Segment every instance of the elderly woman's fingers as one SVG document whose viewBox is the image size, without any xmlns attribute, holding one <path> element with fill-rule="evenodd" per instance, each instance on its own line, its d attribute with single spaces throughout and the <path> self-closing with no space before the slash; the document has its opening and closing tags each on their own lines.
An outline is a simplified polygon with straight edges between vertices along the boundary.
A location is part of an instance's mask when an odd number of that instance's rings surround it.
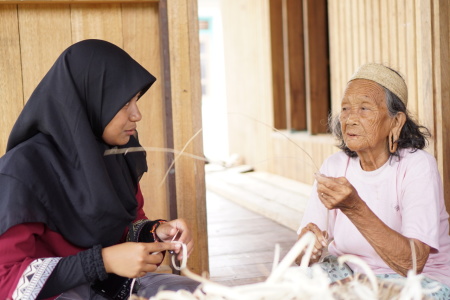
<svg viewBox="0 0 450 300">
<path fill-rule="evenodd" d="M 319 175 L 321 176 L 316 176 L 317 186 L 317 190 L 319 197 L 322 201 L 323 200 L 321 197 L 329 195 L 331 195 L 336 192 L 339 188 L 339 184 L 333 180 L 335 179 L 331 177 L 327 177 L 324 175 Z"/>
<path fill-rule="evenodd" d="M 316 177 L 317 183 L 317 189 L 318 197 L 325 207 L 329 209 L 342 208 L 350 208 L 355 206 L 355 201 L 360 200 L 356 192 L 353 187 L 348 181 L 345 177 L 326 177 L 325 175 L 321 175 Z"/>
<path fill-rule="evenodd" d="M 344 185 L 348 182 L 345 177 L 337 177 L 339 178 L 332 177 L 328 177 L 324 175 L 319 175 L 321 176 L 316 176 L 316 179 L 319 186 L 326 190 L 333 191 L 339 189 L 340 186 Z"/>
<path fill-rule="evenodd" d="M 304 228 L 308 231 L 310 231 L 314 233 L 316 237 L 316 239 L 315 248 L 319 250 L 326 246 L 326 240 L 322 230 L 315 224 L 314 223 L 310 223 Z"/>
<path fill-rule="evenodd" d="M 327 234 L 326 231 L 321 231 L 319 227 L 315 224 L 313 223 L 309 223 L 303 228 L 302 229 L 298 237 L 299 240 L 305 233 L 309 231 L 314 233 L 316 237 L 316 241 L 314 246 L 312 255 L 310 260 L 310 264 L 317 262 L 320 258 L 322 254 L 323 250 L 323 248 L 327 246 L 326 238 Z M 301 253 L 297 258 L 295 261 L 299 265 L 301 261 L 302 256 L 303 258 L 304 253 Z"/>
</svg>

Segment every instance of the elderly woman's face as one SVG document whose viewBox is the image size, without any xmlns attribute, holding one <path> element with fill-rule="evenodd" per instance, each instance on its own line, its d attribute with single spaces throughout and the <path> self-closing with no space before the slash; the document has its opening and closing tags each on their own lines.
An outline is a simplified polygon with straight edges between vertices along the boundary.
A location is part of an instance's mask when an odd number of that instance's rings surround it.
<svg viewBox="0 0 450 300">
<path fill-rule="evenodd" d="M 340 120 L 342 133 L 345 143 L 349 149 L 359 154 L 364 151 L 378 153 L 388 150 L 387 142 L 392 123 L 392 119 L 389 115 L 385 99 L 385 92 L 383 88 L 373 81 L 362 79 L 359 79 L 349 82 L 345 91 L 341 106 Z"/>
</svg>

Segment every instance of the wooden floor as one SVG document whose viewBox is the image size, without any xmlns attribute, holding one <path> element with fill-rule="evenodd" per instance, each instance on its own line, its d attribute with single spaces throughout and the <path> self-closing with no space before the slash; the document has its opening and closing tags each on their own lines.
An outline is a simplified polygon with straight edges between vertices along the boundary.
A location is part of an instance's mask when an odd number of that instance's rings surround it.
<svg viewBox="0 0 450 300">
<path fill-rule="evenodd" d="M 281 260 L 297 240 L 295 231 L 242 207 L 231 201 L 219 196 L 211 191 L 207 191 L 207 198 L 208 239 L 209 247 L 210 279 L 215 282 L 228 286 L 232 286 L 248 284 L 264 281 L 270 273 L 272 268 L 275 250 L 275 244 L 279 244 L 281 248 Z"/>
</svg>

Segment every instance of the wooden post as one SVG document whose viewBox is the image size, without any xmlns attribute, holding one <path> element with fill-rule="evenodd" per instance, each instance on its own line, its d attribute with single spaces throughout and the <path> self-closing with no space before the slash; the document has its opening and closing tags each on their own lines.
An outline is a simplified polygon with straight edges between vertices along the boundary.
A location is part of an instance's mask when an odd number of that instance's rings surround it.
<svg viewBox="0 0 450 300">
<path fill-rule="evenodd" d="M 170 68 L 170 75 L 172 102 L 172 114 L 174 149 L 199 156 L 203 156 L 203 147 L 201 131 L 202 126 L 201 117 L 201 92 L 198 17 L 196 0 L 179 0 L 173 1 L 167 0 Z M 194 159 L 190 157 L 176 155 L 175 171 L 178 217 L 185 218 L 190 226 L 195 243 L 195 249 L 188 261 L 189 269 L 199 274 L 209 270 L 208 258 L 206 218 L 206 195 L 204 175 L 204 161 Z"/>
<path fill-rule="evenodd" d="M 450 212 L 450 190 L 449 186 L 450 178 L 450 159 L 448 155 L 448 149 L 450 149 L 450 136 L 447 134 L 450 129 L 450 119 L 447 117 L 450 112 L 450 83 L 448 79 L 450 75 L 450 23 L 449 19 L 450 11 L 450 3 L 446 0 L 438 0 L 433 3 L 432 19 L 433 19 L 433 58 L 435 67 L 433 71 L 435 80 L 433 89 L 435 100 L 435 120 L 436 128 L 435 139 L 436 143 L 435 147 L 439 170 L 444 184 L 444 195 L 447 211 Z"/>
</svg>

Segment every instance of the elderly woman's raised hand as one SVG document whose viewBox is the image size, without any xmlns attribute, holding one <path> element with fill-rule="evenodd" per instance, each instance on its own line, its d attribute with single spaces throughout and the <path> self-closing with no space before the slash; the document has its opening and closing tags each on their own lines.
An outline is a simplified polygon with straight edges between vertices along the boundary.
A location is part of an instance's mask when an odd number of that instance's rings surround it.
<svg viewBox="0 0 450 300">
<path fill-rule="evenodd" d="M 331 209 L 339 209 L 345 212 L 354 209 L 362 201 L 354 187 L 350 183 L 345 177 L 328 177 L 322 174 L 317 174 L 315 175 L 317 182 L 317 190 L 319 198 L 326 208 Z"/>
<path fill-rule="evenodd" d="M 327 247 L 327 237 L 328 235 L 326 231 L 321 231 L 319 227 L 315 224 L 314 223 L 310 223 L 304 227 L 301 231 L 298 237 L 299 240 L 301 238 L 309 231 L 315 234 L 316 238 L 316 240 L 311 258 L 309 264 L 317 263 L 320 259 L 324 248 Z M 304 254 L 305 253 L 301 253 L 296 259 L 296 264 L 300 265 L 301 260 Z"/>
</svg>

